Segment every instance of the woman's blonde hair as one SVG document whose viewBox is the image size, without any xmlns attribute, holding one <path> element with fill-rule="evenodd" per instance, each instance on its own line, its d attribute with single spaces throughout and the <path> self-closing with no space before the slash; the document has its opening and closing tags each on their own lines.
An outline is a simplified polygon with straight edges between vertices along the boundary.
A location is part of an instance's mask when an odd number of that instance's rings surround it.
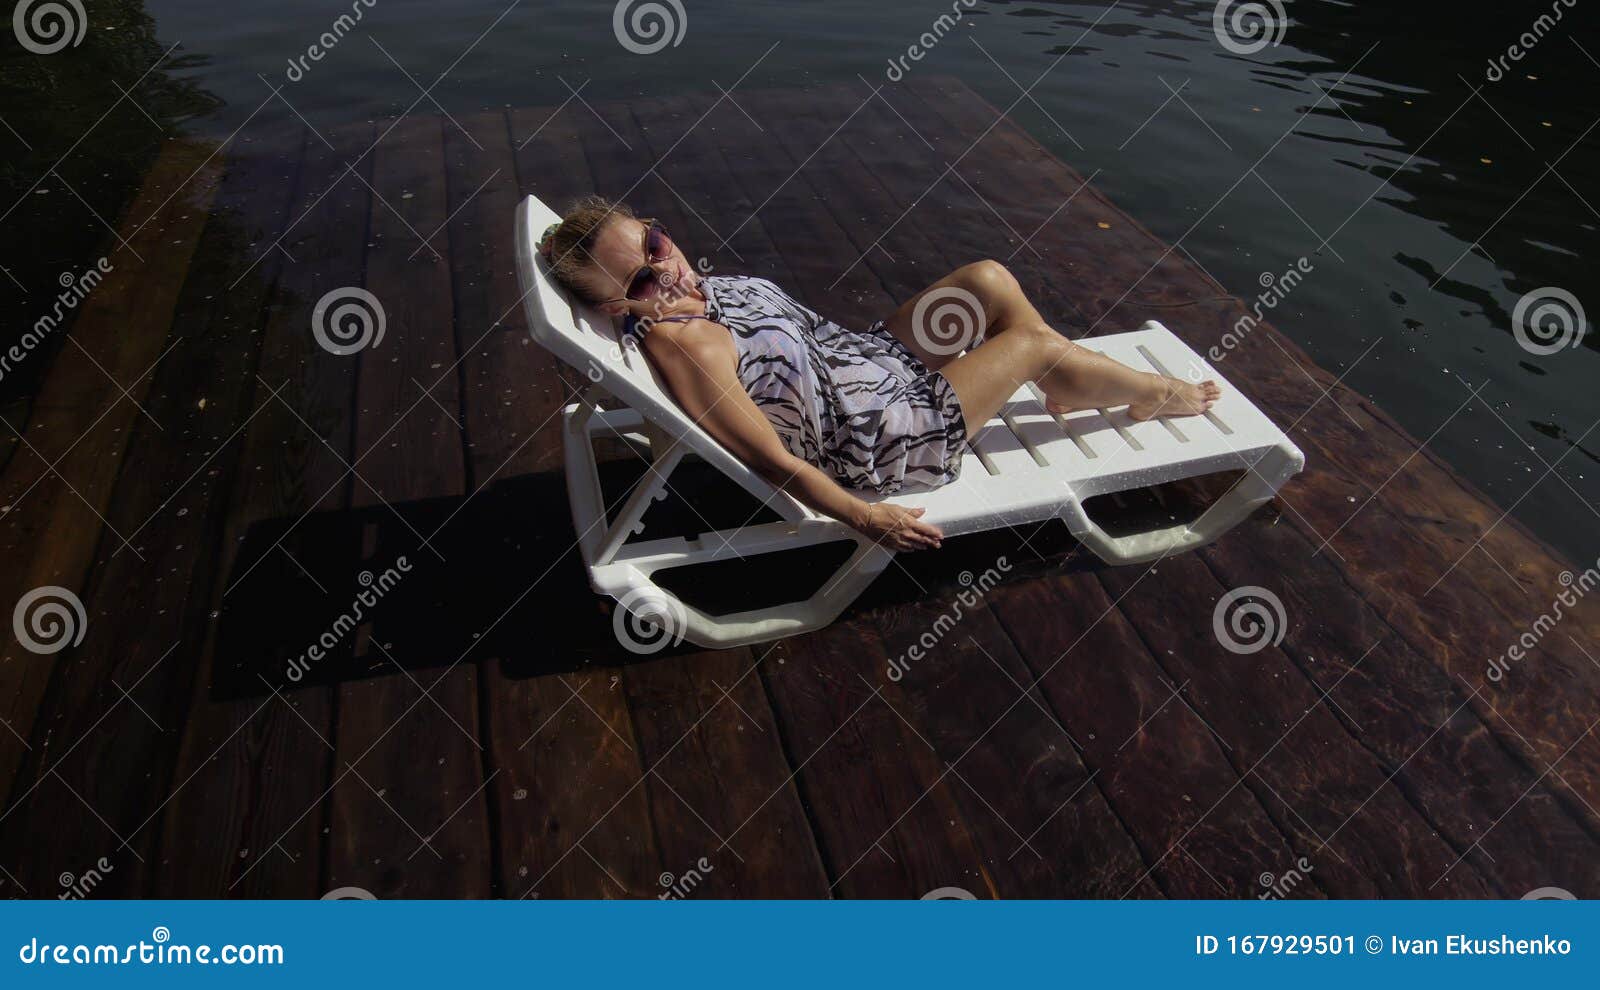
<svg viewBox="0 0 1600 990">
<path fill-rule="evenodd" d="M 591 195 L 578 200 L 569 207 L 561 222 L 549 229 L 539 247 L 554 278 L 565 287 L 587 301 L 599 301 L 589 280 L 590 271 L 596 263 L 592 251 L 601 232 L 607 224 L 619 219 L 635 219 L 635 214 L 626 204 Z"/>
</svg>

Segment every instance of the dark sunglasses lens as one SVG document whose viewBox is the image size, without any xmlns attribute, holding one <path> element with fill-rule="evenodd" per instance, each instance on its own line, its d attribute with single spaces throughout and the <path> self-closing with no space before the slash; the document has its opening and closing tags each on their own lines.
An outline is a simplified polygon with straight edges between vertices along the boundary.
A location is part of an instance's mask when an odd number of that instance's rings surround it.
<svg viewBox="0 0 1600 990">
<path fill-rule="evenodd" d="M 647 250 L 652 261 L 659 261 L 664 259 L 671 253 L 673 242 L 663 227 L 658 224 L 652 224 L 647 235 Z"/>
<path fill-rule="evenodd" d="M 654 270 L 648 267 L 643 267 L 636 274 L 630 283 L 625 297 L 631 301 L 641 301 L 654 294 L 654 289 L 656 282 L 656 274 Z"/>
</svg>

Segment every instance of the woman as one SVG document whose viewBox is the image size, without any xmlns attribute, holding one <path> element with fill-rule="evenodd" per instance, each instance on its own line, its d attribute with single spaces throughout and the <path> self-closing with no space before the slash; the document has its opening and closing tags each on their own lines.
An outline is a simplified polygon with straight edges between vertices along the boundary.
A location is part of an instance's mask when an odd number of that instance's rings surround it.
<svg viewBox="0 0 1600 990">
<path fill-rule="evenodd" d="M 861 500 L 851 490 L 888 494 L 909 486 L 932 488 L 957 478 L 966 438 L 988 422 L 1023 382 L 1037 382 L 1053 412 L 1127 405 L 1133 418 L 1205 413 L 1221 393 L 1213 381 L 1197 384 L 1137 371 L 1067 340 L 1048 325 L 1004 267 L 993 260 L 970 264 L 951 273 L 863 332 L 851 331 L 819 316 L 764 279 L 698 275 L 659 223 L 637 218 L 627 206 L 591 196 L 575 205 L 545 236 L 539 248 L 558 282 L 624 324 L 685 411 L 742 462 L 797 499 L 895 550 L 937 548 L 942 531 L 921 519 L 924 509 Z M 932 322 L 949 301 L 971 309 L 971 339 L 951 342 Z"/>
</svg>

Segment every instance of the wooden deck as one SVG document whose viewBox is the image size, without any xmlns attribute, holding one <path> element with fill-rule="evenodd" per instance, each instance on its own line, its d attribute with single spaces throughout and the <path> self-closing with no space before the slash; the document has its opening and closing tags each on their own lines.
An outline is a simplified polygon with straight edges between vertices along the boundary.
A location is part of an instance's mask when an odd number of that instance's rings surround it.
<svg viewBox="0 0 1600 990">
<path fill-rule="evenodd" d="M 194 143 L 169 144 L 126 217 L 113 273 L 82 309 L 0 471 L 0 604 L 53 584 L 81 596 L 89 621 L 80 645 L 41 656 L 8 639 L 0 661 L 0 893 L 52 898 L 70 875 L 99 870 L 95 896 L 312 897 L 346 886 L 388 897 L 653 897 L 695 885 L 689 896 L 906 898 L 953 886 L 983 897 L 1253 897 L 1287 881 L 1290 897 L 1515 897 L 1544 886 L 1600 897 L 1600 607 L 1586 599 L 1497 684 L 1485 666 L 1531 628 L 1573 569 L 1274 328 L 1257 329 L 1221 367 L 1305 449 L 1309 466 L 1275 504 L 1213 547 L 1146 567 L 1110 570 L 1085 557 L 1059 523 L 953 541 L 940 554 L 906 557 L 832 628 L 764 647 L 637 657 L 621 648 L 577 561 L 561 475 L 557 412 L 583 382 L 527 340 L 512 266 L 511 211 L 523 192 L 557 203 L 590 191 L 626 197 L 723 271 L 767 275 L 838 320 L 865 324 L 960 262 L 1002 258 L 1067 334 L 1115 332 L 1157 317 L 1203 351 L 1245 313 L 1244 306 L 957 81 L 915 79 L 867 102 L 863 87 L 682 99 L 405 119 L 333 133 L 245 133 L 216 157 Z M 310 331 L 312 306 L 329 290 L 364 284 L 388 314 L 382 346 L 345 359 L 320 350 Z M 1281 644 L 1243 657 L 1222 649 L 1211 629 L 1220 596 L 1247 584 L 1279 595 L 1289 621 Z M 1017 569 L 898 683 L 883 672 L 950 607 L 960 572 L 980 573 L 1003 554 Z M 283 672 L 401 555 L 411 567 L 389 599 L 297 684 Z"/>
</svg>

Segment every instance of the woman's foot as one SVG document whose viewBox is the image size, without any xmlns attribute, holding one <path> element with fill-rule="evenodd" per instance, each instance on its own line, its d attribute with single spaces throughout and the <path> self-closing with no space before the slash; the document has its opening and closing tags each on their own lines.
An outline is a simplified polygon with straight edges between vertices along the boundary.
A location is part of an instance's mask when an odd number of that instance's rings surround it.
<svg viewBox="0 0 1600 990">
<path fill-rule="evenodd" d="M 1221 395 L 1220 387 L 1211 379 L 1196 384 L 1164 376 L 1152 375 L 1153 380 L 1148 398 L 1129 404 L 1128 413 L 1131 418 L 1137 420 L 1146 420 L 1160 416 L 1186 416 L 1202 414 L 1209 410 Z"/>
</svg>

